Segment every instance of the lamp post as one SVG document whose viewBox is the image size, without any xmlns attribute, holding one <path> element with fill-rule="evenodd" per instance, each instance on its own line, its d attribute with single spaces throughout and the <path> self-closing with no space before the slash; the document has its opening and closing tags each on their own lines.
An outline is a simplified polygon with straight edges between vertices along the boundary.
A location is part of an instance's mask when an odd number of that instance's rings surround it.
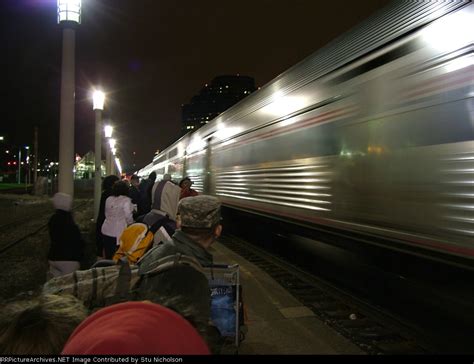
<svg viewBox="0 0 474 364">
<path fill-rule="evenodd" d="M 110 175 L 111 173 L 111 153 L 109 145 L 110 145 L 112 139 L 111 139 L 113 131 L 113 126 L 109 125 L 105 125 L 104 128 L 104 132 L 106 139 L 110 142 L 106 146 L 106 175 Z"/>
<path fill-rule="evenodd" d="M 81 0 L 57 0 L 57 7 L 58 23 L 62 25 L 63 29 L 63 39 L 62 58 L 61 81 L 60 123 L 59 158 L 59 183 L 58 187 L 59 191 L 73 196 L 74 191 L 73 180 L 74 154 L 74 130 L 75 86 L 75 29 L 81 20 Z"/>
<path fill-rule="evenodd" d="M 18 184 L 21 184 L 21 147 L 19 148 L 18 161 Z"/>
<path fill-rule="evenodd" d="M 34 158 L 33 163 L 34 167 L 33 171 L 34 171 L 33 183 L 36 184 L 37 180 L 38 166 L 38 127 L 35 127 L 34 130 L 34 147 L 33 145 L 34 151 Z"/>
<path fill-rule="evenodd" d="M 110 162 L 109 168 L 110 170 L 110 174 L 115 174 L 114 161 L 115 154 L 115 150 L 116 140 L 111 138 L 110 140 L 109 138 L 108 154 L 109 152 Z M 112 157 L 113 154 L 113 159 Z"/>
<path fill-rule="evenodd" d="M 99 209 L 101 193 L 101 150 L 102 128 L 102 111 L 104 106 L 105 96 L 103 92 L 99 90 L 95 90 L 93 93 L 93 109 L 95 112 L 95 148 L 94 152 L 95 156 L 95 171 L 94 194 L 94 219 L 97 219 Z"/>
<path fill-rule="evenodd" d="M 30 182 L 30 150 L 29 152 L 30 147 L 29 146 L 25 146 L 26 153 L 25 164 L 25 187 L 26 189 L 26 184 L 29 184 Z"/>
<path fill-rule="evenodd" d="M 117 168 L 119 176 L 120 175 L 122 174 L 122 169 L 120 159 L 117 157 L 115 157 L 115 164 Z"/>
</svg>

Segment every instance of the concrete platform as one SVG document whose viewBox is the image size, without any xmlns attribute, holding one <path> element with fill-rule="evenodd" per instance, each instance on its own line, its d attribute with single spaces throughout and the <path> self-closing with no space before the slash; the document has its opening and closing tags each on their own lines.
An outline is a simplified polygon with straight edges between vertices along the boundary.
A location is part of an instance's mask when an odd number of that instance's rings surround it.
<svg viewBox="0 0 474 364">
<path fill-rule="evenodd" d="M 231 264 L 237 263 L 240 267 L 240 276 L 247 315 L 246 325 L 248 329 L 245 340 L 240 344 L 239 354 L 357 354 L 365 354 L 362 350 L 319 320 L 312 311 L 296 299 L 266 273 L 253 264 L 247 261 L 220 243 L 214 243 L 211 249 L 216 264 L 220 263 Z"/>
</svg>

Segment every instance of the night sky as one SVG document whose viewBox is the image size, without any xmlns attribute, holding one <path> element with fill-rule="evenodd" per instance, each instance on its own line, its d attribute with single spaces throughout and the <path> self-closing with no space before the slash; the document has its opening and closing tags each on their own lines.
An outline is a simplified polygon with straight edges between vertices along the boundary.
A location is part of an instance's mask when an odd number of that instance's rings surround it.
<svg viewBox="0 0 474 364">
<path fill-rule="evenodd" d="M 181 105 L 186 103 L 217 75 L 238 74 L 255 77 L 257 86 L 262 86 L 287 69 L 387 4 L 388 0 L 333 1 L 310 0 L 83 0 L 82 23 L 76 33 L 76 106 L 75 119 L 76 151 L 81 155 L 94 147 L 94 115 L 91 104 L 90 91 L 93 85 L 100 85 L 107 94 L 108 100 L 104 113 L 104 118 L 110 118 L 115 126 L 118 146 L 125 169 L 131 172 L 133 163 L 139 168 L 150 162 L 156 149 L 163 149 L 179 137 L 181 125 Z M 32 144 L 34 124 L 39 126 L 40 141 L 40 157 L 57 159 L 58 152 L 61 54 L 62 44 L 61 29 L 56 20 L 56 0 L 0 0 L 0 21 L 2 98 L 0 135 L 5 135 L 11 144 Z"/>
</svg>

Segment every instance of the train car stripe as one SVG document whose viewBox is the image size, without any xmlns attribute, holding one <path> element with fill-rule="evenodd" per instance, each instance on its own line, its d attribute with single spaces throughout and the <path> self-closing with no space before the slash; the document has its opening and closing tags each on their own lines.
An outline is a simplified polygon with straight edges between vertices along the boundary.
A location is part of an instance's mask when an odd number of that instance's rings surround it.
<svg viewBox="0 0 474 364">
<path fill-rule="evenodd" d="M 352 106 L 323 113 L 315 117 L 297 122 L 288 126 L 279 128 L 275 130 L 268 131 L 262 134 L 253 136 L 243 139 L 236 143 L 228 145 L 222 145 L 216 146 L 216 150 L 217 149 L 225 150 L 234 148 L 240 146 L 244 144 L 248 144 L 258 140 L 262 140 L 266 139 L 296 130 L 297 129 L 307 128 L 319 123 L 333 119 L 337 119 L 352 114 L 359 109 L 357 106 Z"/>
</svg>

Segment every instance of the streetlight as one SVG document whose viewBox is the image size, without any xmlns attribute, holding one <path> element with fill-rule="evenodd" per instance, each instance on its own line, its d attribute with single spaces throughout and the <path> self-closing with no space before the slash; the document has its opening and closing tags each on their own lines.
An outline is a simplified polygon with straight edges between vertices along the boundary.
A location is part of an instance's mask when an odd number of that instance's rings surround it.
<svg viewBox="0 0 474 364">
<path fill-rule="evenodd" d="M 122 173 L 122 169 L 120 161 L 120 159 L 116 157 L 115 160 L 115 162 L 120 176 Z"/>
<path fill-rule="evenodd" d="M 59 152 L 59 172 L 58 191 L 73 196 L 74 190 L 73 179 L 74 157 L 74 130 L 75 86 L 75 29 L 81 21 L 81 0 L 57 0 L 57 8 L 58 24 L 62 24 L 63 32 L 61 82 L 61 86 Z"/>
<path fill-rule="evenodd" d="M 25 146 L 26 153 L 26 157 L 25 162 L 26 160 L 25 180 L 25 185 L 29 183 L 30 181 L 30 165 L 29 167 L 30 151 L 29 152 L 30 147 L 29 146 Z"/>
<path fill-rule="evenodd" d="M 111 138 L 113 133 L 113 126 L 109 125 L 105 125 L 104 128 L 104 133 L 106 138 Z"/>
<path fill-rule="evenodd" d="M 21 184 L 21 147 L 19 147 L 18 162 L 18 180 L 17 184 Z"/>
<path fill-rule="evenodd" d="M 109 146 L 108 151 L 110 159 L 110 163 L 109 167 L 110 171 L 109 170 L 110 174 L 115 174 L 116 172 L 115 165 L 112 157 L 111 155 L 112 153 L 114 157 L 115 156 L 115 152 L 116 148 L 115 149 L 116 143 L 116 139 L 111 138 L 110 140 L 109 138 Z"/>
<path fill-rule="evenodd" d="M 106 175 L 110 175 L 111 173 L 111 154 L 109 146 L 107 146 L 106 149 Z M 113 126 L 109 125 L 105 125 L 104 128 L 104 133 L 107 140 L 109 140 L 109 144 L 112 139 L 110 139 L 112 136 L 113 130 Z"/>
<path fill-rule="evenodd" d="M 95 112 L 95 170 L 94 195 L 94 218 L 97 219 L 99 209 L 101 193 L 101 150 L 102 128 L 102 112 L 104 105 L 105 99 L 105 95 L 102 91 L 98 90 L 93 90 L 93 109 Z"/>
</svg>

